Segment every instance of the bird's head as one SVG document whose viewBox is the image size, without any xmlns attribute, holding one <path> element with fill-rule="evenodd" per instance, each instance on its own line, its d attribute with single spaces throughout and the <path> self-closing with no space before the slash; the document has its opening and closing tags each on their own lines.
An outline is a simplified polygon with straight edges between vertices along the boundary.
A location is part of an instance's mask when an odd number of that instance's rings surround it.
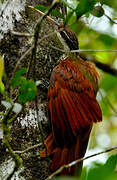
<svg viewBox="0 0 117 180">
<path fill-rule="evenodd" d="M 62 24 L 58 24 L 60 25 L 57 25 L 57 34 L 60 40 L 64 47 L 64 50 L 72 51 L 73 50 L 78 50 L 79 49 L 78 40 L 75 34 L 69 27 Z"/>
</svg>

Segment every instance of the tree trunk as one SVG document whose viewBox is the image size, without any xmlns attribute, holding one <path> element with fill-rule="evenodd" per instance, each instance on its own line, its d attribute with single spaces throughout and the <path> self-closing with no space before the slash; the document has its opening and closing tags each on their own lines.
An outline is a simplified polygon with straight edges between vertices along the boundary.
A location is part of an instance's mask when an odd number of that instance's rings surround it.
<svg viewBox="0 0 117 180">
<path fill-rule="evenodd" d="M 36 81 L 39 81 L 38 92 L 38 106 L 39 118 L 35 118 L 36 114 L 35 102 L 33 101 L 27 104 L 27 105 L 16 121 L 12 124 L 10 140 L 10 143 L 14 151 L 21 151 L 33 145 L 40 143 L 49 133 L 47 111 L 47 94 L 49 83 L 50 76 L 53 68 L 56 65 L 59 58 L 62 54 L 58 51 L 53 49 L 52 46 L 58 45 L 53 41 L 53 38 L 51 36 L 44 39 L 38 46 L 36 62 Z M 15 35 L 9 30 L 0 41 L 0 53 L 4 54 L 5 64 L 5 72 L 8 79 L 12 78 L 12 74 L 16 64 L 24 53 L 32 46 L 33 37 L 21 36 Z M 50 174 L 49 169 L 49 164 L 51 160 L 49 158 L 41 159 L 39 155 L 43 147 L 39 147 L 21 155 L 20 155 L 23 161 L 23 168 L 19 174 L 19 180 L 22 177 L 29 180 L 33 179 L 34 180 L 38 179 L 42 180 L 46 178 Z M 34 33 L 34 28 L 36 23 L 40 16 L 35 12 L 28 7 L 28 5 L 34 6 L 38 4 L 47 5 L 51 4 L 52 0 L 39 0 L 41 1 L 33 0 L 27 0 L 25 6 L 25 10 L 20 12 L 21 18 L 19 21 L 15 19 L 16 16 L 14 15 L 13 31 L 17 32 L 30 33 Z M 9 160 L 9 154 L 2 142 L 2 134 L 0 130 L 0 152 L 1 156 L 0 161 L 0 177 L 4 180 L 3 176 L 6 176 L 12 169 L 11 164 L 14 165 L 13 161 L 9 163 L 8 158 Z M 46 20 L 44 20 L 41 26 L 41 30 L 39 32 L 39 40 L 44 37 L 48 34 L 54 32 L 54 27 Z M 31 52 L 23 58 L 18 67 L 17 70 L 21 69 L 23 67 L 27 68 L 30 58 Z M 28 78 L 33 79 L 32 70 Z M 12 93 L 12 99 L 16 95 L 16 91 Z M 3 111 L 4 107 L 0 105 L 0 110 Z M 4 99 L 0 95 L 1 100 Z M 9 8 L 9 4 L 8 6 L 5 8 Z M 6 88 L 8 88 L 6 83 Z"/>
</svg>

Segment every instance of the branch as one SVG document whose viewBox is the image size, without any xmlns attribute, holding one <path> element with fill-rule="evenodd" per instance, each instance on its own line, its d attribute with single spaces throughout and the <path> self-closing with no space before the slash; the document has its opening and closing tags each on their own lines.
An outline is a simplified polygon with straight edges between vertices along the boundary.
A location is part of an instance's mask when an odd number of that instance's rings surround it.
<svg viewBox="0 0 117 180">
<path fill-rule="evenodd" d="M 83 161 L 91 158 L 99 155 L 102 154 L 112 151 L 116 149 L 117 149 L 117 146 L 110 148 L 106 150 L 96 153 L 86 157 L 81 158 L 70 163 L 66 165 L 64 165 L 61 167 L 47 178 L 44 180 L 50 180 L 51 179 L 56 175 L 62 172 L 63 170 L 63 169 L 72 167 L 73 166 Z"/>
<path fill-rule="evenodd" d="M 14 153 L 19 154 L 23 154 L 38 147 L 42 146 L 42 143 L 38 143 L 40 144 L 37 144 L 26 149 L 22 151 L 14 151 Z"/>
<path fill-rule="evenodd" d="M 21 32 L 17 32 L 12 30 L 10 30 L 11 33 L 16 36 L 25 37 L 32 37 L 33 35 L 33 34 Z"/>
<path fill-rule="evenodd" d="M 110 50 L 106 49 L 108 50 L 104 50 L 90 49 L 80 49 L 78 50 L 73 50 L 70 52 L 111 52 L 109 53 L 113 52 L 117 52 L 117 50 Z"/>
<path fill-rule="evenodd" d="M 94 56 L 83 54 L 85 53 L 80 53 L 81 58 L 88 60 L 94 63 L 97 67 L 105 72 L 115 76 L 117 76 L 117 69 L 116 69 L 112 67 L 108 64 L 103 63 L 96 60 L 96 58 L 92 57 Z"/>
<path fill-rule="evenodd" d="M 54 24 L 58 25 L 60 23 L 57 22 L 49 16 L 46 16 L 46 18 L 51 24 L 56 25 Z M 32 6 L 27 6 L 30 8 L 35 12 L 36 12 L 41 16 L 45 15 L 44 14 L 43 12 L 37 9 L 36 9 Z"/>
<path fill-rule="evenodd" d="M 117 24 L 114 20 L 114 19 L 109 17 L 108 15 L 104 13 L 105 17 L 107 17 L 112 23 Z"/>
<path fill-rule="evenodd" d="M 117 76 L 117 69 L 114 68 L 107 64 L 102 63 L 96 60 L 91 61 L 94 62 L 99 69 L 103 70 L 103 71 L 112 75 Z"/>
</svg>

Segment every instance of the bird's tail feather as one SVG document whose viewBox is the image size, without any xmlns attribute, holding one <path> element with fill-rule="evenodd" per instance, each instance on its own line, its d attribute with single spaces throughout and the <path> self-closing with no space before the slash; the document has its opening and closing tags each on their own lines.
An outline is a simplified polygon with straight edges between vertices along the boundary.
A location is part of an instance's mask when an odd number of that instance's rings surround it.
<svg viewBox="0 0 117 180">
<path fill-rule="evenodd" d="M 83 142 L 81 137 L 77 137 L 76 143 L 70 147 L 62 147 L 64 148 L 56 147 L 55 145 L 52 134 L 50 134 L 45 141 L 45 142 L 47 149 L 48 150 L 44 149 L 41 154 L 41 157 L 46 157 L 46 155 L 53 155 L 52 162 L 50 166 L 50 170 L 53 172 L 57 170 L 59 168 L 65 164 L 67 164 L 84 156 L 88 142 L 89 137 L 85 142 Z M 72 166 L 72 167 L 65 169 L 62 171 L 62 175 L 73 175 L 75 174 L 76 166 Z M 80 175 L 82 167 L 82 162 L 77 165 L 78 169 L 78 174 Z"/>
</svg>

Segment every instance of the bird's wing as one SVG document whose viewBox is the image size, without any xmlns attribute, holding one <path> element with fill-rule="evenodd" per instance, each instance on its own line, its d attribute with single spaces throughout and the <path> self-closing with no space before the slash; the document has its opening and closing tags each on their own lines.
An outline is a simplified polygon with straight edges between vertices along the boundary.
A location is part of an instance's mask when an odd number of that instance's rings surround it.
<svg viewBox="0 0 117 180">
<path fill-rule="evenodd" d="M 102 117 L 101 111 L 98 103 L 96 99 L 96 95 L 94 91 L 93 87 L 90 81 L 83 76 L 81 72 L 76 69 L 73 69 L 72 65 L 67 64 L 67 66 L 59 64 L 54 70 L 52 74 L 50 82 L 50 86 L 48 94 L 48 103 L 50 115 L 51 116 L 52 130 L 55 138 L 56 144 L 57 142 L 60 146 L 68 141 L 72 142 L 74 138 L 75 137 L 79 134 L 83 132 L 84 129 L 91 125 L 92 127 L 92 123 L 95 122 L 101 121 Z"/>
</svg>

